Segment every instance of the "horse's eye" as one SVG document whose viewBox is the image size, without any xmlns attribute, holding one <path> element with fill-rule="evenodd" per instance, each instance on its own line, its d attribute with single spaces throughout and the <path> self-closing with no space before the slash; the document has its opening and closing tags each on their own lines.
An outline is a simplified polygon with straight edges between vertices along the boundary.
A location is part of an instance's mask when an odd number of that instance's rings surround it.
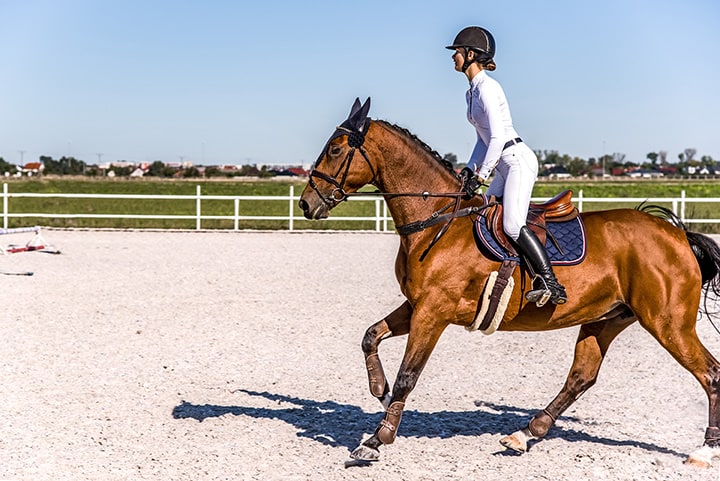
<svg viewBox="0 0 720 481">
<path fill-rule="evenodd" d="M 338 156 L 342 151 L 342 147 L 338 146 L 331 146 L 329 149 L 329 154 L 332 156 Z"/>
</svg>

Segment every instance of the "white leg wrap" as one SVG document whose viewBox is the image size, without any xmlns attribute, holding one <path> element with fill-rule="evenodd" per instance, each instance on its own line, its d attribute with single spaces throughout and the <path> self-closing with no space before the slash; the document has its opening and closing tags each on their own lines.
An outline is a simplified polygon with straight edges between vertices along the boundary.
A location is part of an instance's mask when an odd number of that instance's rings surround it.
<svg viewBox="0 0 720 481">
<path fill-rule="evenodd" d="M 720 457 L 720 448 L 713 448 L 709 446 L 704 446 L 699 449 L 691 453 L 688 458 L 685 462 L 688 464 L 700 467 L 706 468 L 712 466 L 712 459 Z"/>
<path fill-rule="evenodd" d="M 387 392 L 383 397 L 379 399 L 385 410 L 387 410 L 390 404 L 390 402 L 392 398 L 391 392 Z"/>
</svg>

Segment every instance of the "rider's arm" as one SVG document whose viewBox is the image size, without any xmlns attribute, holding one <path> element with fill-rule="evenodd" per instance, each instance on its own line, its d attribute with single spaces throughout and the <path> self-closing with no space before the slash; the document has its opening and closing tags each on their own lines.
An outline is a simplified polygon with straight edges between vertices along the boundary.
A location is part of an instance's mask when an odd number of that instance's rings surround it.
<svg viewBox="0 0 720 481">
<path fill-rule="evenodd" d="M 490 136 L 485 155 L 480 166 L 477 170 L 478 176 L 484 179 L 488 178 L 498 162 L 502 153 L 504 133 L 504 126 L 501 107 L 501 100 L 502 96 L 492 85 L 484 85 L 479 93 L 484 112 L 487 118 Z"/>
</svg>

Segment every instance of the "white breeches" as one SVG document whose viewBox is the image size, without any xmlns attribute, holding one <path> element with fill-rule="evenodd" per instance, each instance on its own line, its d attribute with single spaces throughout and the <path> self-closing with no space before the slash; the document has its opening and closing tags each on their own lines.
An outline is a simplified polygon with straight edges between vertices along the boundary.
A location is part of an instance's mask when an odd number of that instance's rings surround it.
<svg viewBox="0 0 720 481">
<path fill-rule="evenodd" d="M 512 146 L 504 150 L 494 172 L 494 177 L 485 194 L 503 198 L 503 228 L 506 234 L 517 241 L 521 227 L 525 226 L 533 187 L 537 177 L 538 167 L 537 158 L 532 150 L 524 142 Z"/>
</svg>

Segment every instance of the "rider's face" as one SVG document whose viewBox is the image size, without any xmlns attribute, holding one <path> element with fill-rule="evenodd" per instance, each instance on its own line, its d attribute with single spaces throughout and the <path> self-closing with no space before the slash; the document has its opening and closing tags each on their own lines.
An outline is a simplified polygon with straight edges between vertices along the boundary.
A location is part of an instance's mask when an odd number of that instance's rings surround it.
<svg viewBox="0 0 720 481">
<path fill-rule="evenodd" d="M 452 57 L 454 63 L 454 67 L 456 71 L 461 72 L 465 57 L 465 52 L 463 48 L 458 48 L 453 52 Z"/>
</svg>

